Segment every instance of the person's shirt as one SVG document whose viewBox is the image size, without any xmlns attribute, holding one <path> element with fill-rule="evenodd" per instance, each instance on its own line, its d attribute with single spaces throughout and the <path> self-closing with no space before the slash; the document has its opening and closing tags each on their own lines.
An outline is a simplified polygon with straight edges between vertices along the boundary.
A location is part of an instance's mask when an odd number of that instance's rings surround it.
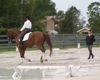
<svg viewBox="0 0 100 80">
<path fill-rule="evenodd" d="M 25 29 L 25 28 L 30 29 L 32 28 L 32 24 L 30 20 L 26 20 L 28 21 L 25 21 L 23 27 L 19 30 L 21 31 Z"/>
<path fill-rule="evenodd" d="M 89 45 L 93 45 L 93 43 L 95 40 L 95 36 L 93 34 L 89 35 L 89 33 L 86 37 L 86 44 Z"/>
</svg>

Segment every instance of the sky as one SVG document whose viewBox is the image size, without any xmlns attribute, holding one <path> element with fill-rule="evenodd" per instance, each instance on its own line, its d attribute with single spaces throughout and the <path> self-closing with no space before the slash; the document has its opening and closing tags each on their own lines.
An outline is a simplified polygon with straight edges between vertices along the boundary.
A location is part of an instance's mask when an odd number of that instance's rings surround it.
<svg viewBox="0 0 100 80">
<path fill-rule="evenodd" d="M 93 2 L 100 2 L 100 0 L 52 0 L 56 5 L 56 7 L 57 11 L 62 10 L 65 12 L 69 9 L 68 8 L 72 7 L 70 6 L 75 6 L 77 9 L 81 11 L 81 17 L 85 17 L 86 22 L 88 19 L 87 14 L 86 14 L 88 10 L 87 10 L 89 5 Z"/>
</svg>

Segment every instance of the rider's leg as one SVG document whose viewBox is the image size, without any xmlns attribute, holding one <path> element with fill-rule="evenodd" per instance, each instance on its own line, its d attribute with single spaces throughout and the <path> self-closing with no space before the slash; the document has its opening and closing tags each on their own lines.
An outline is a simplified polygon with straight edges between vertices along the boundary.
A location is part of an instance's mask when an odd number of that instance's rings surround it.
<svg viewBox="0 0 100 80">
<path fill-rule="evenodd" d="M 23 37 L 25 33 L 23 29 L 23 32 L 22 30 L 19 36 L 19 47 L 22 47 L 23 45 Z"/>
<path fill-rule="evenodd" d="M 23 38 L 26 33 L 30 32 L 30 30 L 29 29 L 25 29 L 22 31 L 21 32 L 19 37 L 20 43 L 19 47 L 22 47 L 23 45 Z"/>
</svg>

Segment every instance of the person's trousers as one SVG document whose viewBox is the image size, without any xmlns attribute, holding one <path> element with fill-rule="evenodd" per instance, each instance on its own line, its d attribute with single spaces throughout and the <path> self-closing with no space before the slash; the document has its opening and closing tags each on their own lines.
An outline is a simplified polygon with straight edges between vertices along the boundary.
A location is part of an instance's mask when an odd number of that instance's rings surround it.
<svg viewBox="0 0 100 80">
<path fill-rule="evenodd" d="M 26 29 L 22 30 L 19 36 L 20 42 L 20 44 L 23 44 L 23 41 L 22 41 L 25 34 L 31 31 L 29 30 L 31 29 Z"/>
<path fill-rule="evenodd" d="M 92 54 L 93 57 L 92 49 L 92 46 L 94 45 L 87 45 L 89 52 L 89 58 Z"/>
</svg>

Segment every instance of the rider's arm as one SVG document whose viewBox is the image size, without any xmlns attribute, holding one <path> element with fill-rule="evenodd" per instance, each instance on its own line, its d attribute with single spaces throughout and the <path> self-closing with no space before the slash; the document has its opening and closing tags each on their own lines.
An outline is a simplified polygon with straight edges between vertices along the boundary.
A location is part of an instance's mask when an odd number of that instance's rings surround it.
<svg viewBox="0 0 100 80">
<path fill-rule="evenodd" d="M 26 28 L 31 29 L 32 25 L 30 21 L 26 21 L 20 31 L 24 30 Z"/>
</svg>

